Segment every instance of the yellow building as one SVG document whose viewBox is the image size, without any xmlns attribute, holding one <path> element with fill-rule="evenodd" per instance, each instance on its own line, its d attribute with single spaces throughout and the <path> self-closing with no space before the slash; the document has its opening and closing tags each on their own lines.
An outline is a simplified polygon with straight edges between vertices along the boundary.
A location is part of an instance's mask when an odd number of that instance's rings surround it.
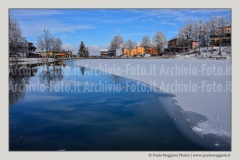
<svg viewBox="0 0 240 160">
<path fill-rule="evenodd" d="M 146 48 L 146 53 L 145 54 L 157 55 L 157 49 L 155 48 Z"/>
<path fill-rule="evenodd" d="M 136 48 L 131 50 L 123 48 L 122 51 L 122 55 L 124 56 L 128 56 L 126 57 L 131 56 L 143 56 L 145 54 L 157 55 L 157 51 L 156 48 L 146 48 L 146 49 L 145 51 L 144 47 L 139 46 L 137 47 Z"/>
<path fill-rule="evenodd" d="M 222 46 L 230 46 L 231 44 L 231 26 L 226 26 L 228 27 L 225 27 L 223 32 L 225 33 L 220 33 L 222 32 L 221 29 L 222 28 L 217 28 L 215 33 L 214 34 L 210 36 L 211 40 L 210 45 L 213 46 L 220 46 L 220 42 Z M 219 35 L 220 34 L 222 35 Z"/>
<path fill-rule="evenodd" d="M 51 51 L 47 52 L 48 56 L 51 56 L 49 57 L 54 56 L 55 56 L 59 58 L 70 57 L 72 56 L 72 53 L 67 51 L 58 52 L 54 52 Z"/>
</svg>

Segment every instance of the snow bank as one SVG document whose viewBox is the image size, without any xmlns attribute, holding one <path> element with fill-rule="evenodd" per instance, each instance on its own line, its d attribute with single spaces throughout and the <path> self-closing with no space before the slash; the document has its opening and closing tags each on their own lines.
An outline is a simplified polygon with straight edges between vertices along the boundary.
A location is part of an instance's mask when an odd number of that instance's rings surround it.
<svg viewBox="0 0 240 160">
<path fill-rule="evenodd" d="M 42 63 L 43 59 L 41 58 L 19 58 L 15 59 L 13 58 L 9 58 L 10 66 L 12 62 L 13 63 L 17 63 L 16 62 L 19 64 L 35 64 Z M 48 62 L 52 62 L 55 60 L 52 58 L 48 58 Z"/>
<path fill-rule="evenodd" d="M 76 65 L 95 69 L 112 74 L 113 74 L 140 81 L 154 86 L 165 92 L 174 94 L 177 102 L 179 106 L 186 111 L 194 112 L 208 117 L 207 121 L 198 124 L 192 127 L 194 131 L 201 135 L 212 134 L 216 134 L 220 136 L 230 137 L 231 133 L 231 84 L 231 69 L 230 60 L 217 60 L 175 59 L 102 59 L 83 59 L 75 62 Z M 120 68 L 121 72 L 114 72 Z M 139 72 L 135 71 L 139 69 Z"/>
<path fill-rule="evenodd" d="M 222 46 L 221 49 L 221 55 L 219 55 L 219 49 L 221 48 L 217 47 L 213 47 L 213 53 L 212 51 L 212 47 L 201 47 L 200 50 L 200 56 L 199 54 L 196 58 L 195 54 L 197 54 L 192 52 L 195 51 L 199 51 L 199 49 L 198 48 L 190 51 L 190 55 L 189 56 L 187 51 L 185 54 L 181 53 L 178 53 L 175 58 L 178 59 L 196 59 L 203 58 L 208 59 L 209 57 L 216 58 L 224 58 L 224 57 L 228 59 L 232 58 L 231 57 L 231 46 Z"/>
</svg>

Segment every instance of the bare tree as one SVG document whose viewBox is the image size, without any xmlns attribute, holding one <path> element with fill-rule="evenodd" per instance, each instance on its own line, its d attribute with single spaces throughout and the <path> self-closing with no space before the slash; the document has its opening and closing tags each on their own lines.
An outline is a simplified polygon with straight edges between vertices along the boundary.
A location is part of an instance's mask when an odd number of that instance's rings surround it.
<svg viewBox="0 0 240 160">
<path fill-rule="evenodd" d="M 17 56 L 17 53 L 20 52 L 27 52 L 27 42 L 25 38 L 24 39 L 23 35 L 20 25 L 17 20 L 13 18 L 10 15 L 9 20 L 9 54 Z"/>
<path fill-rule="evenodd" d="M 142 38 L 141 45 L 144 49 L 146 54 L 147 47 L 148 48 L 152 47 L 151 46 L 151 42 L 148 36 L 144 36 L 144 37 Z"/>
<path fill-rule="evenodd" d="M 53 37 L 50 33 L 48 29 L 46 27 L 43 32 L 43 36 L 42 34 L 39 38 L 38 36 L 37 43 L 38 48 L 45 52 L 46 52 L 47 56 L 48 57 L 49 57 L 47 53 L 47 52 L 52 51 Z"/>
<path fill-rule="evenodd" d="M 211 37 L 215 36 L 217 28 L 217 18 L 214 16 L 212 16 L 210 20 L 207 22 L 207 26 L 209 31 L 208 34 L 209 32 L 209 37 Z M 212 55 L 213 53 L 213 48 L 214 44 L 211 43 L 212 51 Z"/>
<path fill-rule="evenodd" d="M 37 38 L 37 45 L 40 51 L 48 53 L 47 52 L 51 51 L 55 53 L 56 52 L 60 52 L 62 49 L 62 40 L 60 38 L 56 38 L 51 34 L 47 28 L 45 28 L 44 31 L 43 35 L 41 35 L 41 36 Z M 47 57 L 49 57 L 48 55 L 47 53 Z"/>
<path fill-rule="evenodd" d="M 62 50 L 62 40 L 60 38 L 56 38 L 52 36 L 51 41 L 51 49 L 50 49 L 53 53 L 54 58 L 56 58 L 56 54 L 55 56 L 56 52 L 61 52 Z"/>
<path fill-rule="evenodd" d="M 51 51 L 52 44 L 52 40 L 53 36 L 52 36 L 47 28 L 44 29 L 44 34 L 42 35 L 43 37 L 44 44 L 45 50 L 46 52 Z"/>
<path fill-rule="evenodd" d="M 37 38 L 37 42 L 38 50 L 42 52 L 44 51 L 45 47 L 44 48 L 44 43 L 43 36 L 41 36 Z"/>
<path fill-rule="evenodd" d="M 162 52 L 164 48 L 167 44 L 167 40 L 165 36 L 162 32 L 157 32 L 153 38 L 153 44 L 157 49 L 157 51 L 158 55 L 162 56 Z"/>
<path fill-rule="evenodd" d="M 229 25 L 229 22 L 226 18 L 221 16 L 217 17 L 218 16 L 212 16 L 210 20 L 208 22 L 207 20 L 206 26 L 208 27 L 206 27 L 208 31 L 207 34 L 208 34 L 210 38 L 218 38 L 219 40 L 219 55 L 221 55 L 221 52 L 222 40 L 224 36 L 226 27 Z M 213 52 L 213 47 L 214 45 L 212 41 L 211 45 L 212 49 L 212 54 Z"/>
<path fill-rule="evenodd" d="M 207 47 L 207 50 L 210 43 L 210 36 L 209 38 L 210 34 L 210 31 L 208 27 L 207 21 L 205 21 L 201 19 L 199 22 L 200 34 L 200 42 L 199 42 L 201 47 Z"/>
<path fill-rule="evenodd" d="M 178 39 L 181 45 L 182 44 L 184 47 L 185 49 L 185 42 L 187 42 L 188 48 L 188 53 L 190 53 L 190 42 L 192 42 L 195 38 L 196 40 L 196 23 L 192 22 L 194 21 L 189 20 L 188 23 L 185 24 L 180 30 L 178 34 Z"/>
<path fill-rule="evenodd" d="M 204 36 L 203 34 L 205 42 L 204 43 L 205 45 L 203 46 L 207 46 L 207 51 L 208 49 L 208 48 L 210 45 L 211 40 L 210 35 L 210 29 L 208 28 L 208 24 L 209 23 L 205 22 L 205 27 Z"/>
<path fill-rule="evenodd" d="M 114 36 L 114 37 L 111 42 L 109 48 L 110 50 L 114 50 L 116 54 L 116 51 L 122 47 L 124 43 L 124 42 L 123 38 L 119 35 L 118 35 Z"/>
<path fill-rule="evenodd" d="M 137 47 L 137 42 L 130 39 L 125 43 L 124 47 L 127 49 L 129 49 L 130 53 L 133 52 L 131 51 Z"/>
<path fill-rule="evenodd" d="M 183 52 L 185 52 L 185 49 L 186 45 L 185 47 L 187 39 L 185 35 L 184 33 L 183 35 L 183 29 L 180 29 L 179 33 L 178 34 L 177 40 L 178 44 L 179 45 L 183 47 Z"/>
<path fill-rule="evenodd" d="M 221 55 L 222 40 L 225 34 L 226 27 L 227 27 L 229 23 L 227 19 L 224 17 L 218 17 L 217 20 L 217 24 L 218 28 L 217 30 L 217 34 L 219 38 L 219 55 Z"/>
<path fill-rule="evenodd" d="M 195 28 L 196 29 L 195 32 L 196 35 L 195 36 L 198 41 L 199 55 L 201 50 L 201 46 L 202 47 L 206 46 L 206 35 L 205 37 L 206 33 L 206 25 L 203 19 L 201 19 L 196 23 Z"/>
<path fill-rule="evenodd" d="M 53 36 L 52 41 L 52 51 L 55 52 L 60 52 L 62 49 L 62 40 L 59 38 L 54 38 Z"/>
</svg>

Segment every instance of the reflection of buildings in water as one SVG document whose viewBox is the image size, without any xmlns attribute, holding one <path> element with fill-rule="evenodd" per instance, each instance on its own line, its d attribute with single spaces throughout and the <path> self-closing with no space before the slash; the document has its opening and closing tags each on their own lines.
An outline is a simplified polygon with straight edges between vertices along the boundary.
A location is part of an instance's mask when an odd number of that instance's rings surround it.
<svg viewBox="0 0 240 160">
<path fill-rule="evenodd" d="M 86 67 L 81 67 L 82 76 L 83 74 L 84 76 L 85 68 Z"/>
<path fill-rule="evenodd" d="M 38 64 L 32 64 L 22 65 L 17 64 L 13 65 L 9 65 L 9 97 L 10 105 L 16 103 L 20 101 L 24 98 L 26 90 L 26 86 L 30 83 L 30 78 L 34 76 L 36 76 L 36 74 L 39 68 L 38 69 Z M 39 81 L 49 88 L 52 83 L 51 82 L 61 81 L 63 78 L 63 72 L 62 68 L 63 64 L 59 63 L 49 63 L 44 65 L 39 74 Z"/>
<path fill-rule="evenodd" d="M 48 88 L 53 84 L 58 81 L 61 81 L 62 80 L 64 76 L 63 74 L 62 65 L 58 65 L 54 64 L 53 65 L 49 64 L 45 64 L 43 67 L 43 69 L 40 74 L 39 77 L 40 75 L 39 79 L 40 77 L 40 82 L 46 86 Z"/>
<path fill-rule="evenodd" d="M 9 100 L 10 104 L 13 104 L 18 102 L 23 99 L 25 94 L 26 88 L 26 84 L 29 84 L 30 77 L 34 76 L 38 70 L 37 65 L 20 65 L 16 64 L 14 65 L 10 65 L 9 68 Z"/>
</svg>

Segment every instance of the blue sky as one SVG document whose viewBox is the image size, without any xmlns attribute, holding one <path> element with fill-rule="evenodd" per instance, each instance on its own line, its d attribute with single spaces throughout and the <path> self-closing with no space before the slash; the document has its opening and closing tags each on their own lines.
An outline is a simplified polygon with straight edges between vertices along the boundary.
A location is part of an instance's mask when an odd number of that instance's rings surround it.
<svg viewBox="0 0 240 160">
<path fill-rule="evenodd" d="M 231 17 L 231 9 L 10 9 L 10 14 L 19 21 L 24 34 L 27 40 L 36 44 L 36 40 L 43 32 L 44 27 L 48 28 L 52 34 L 62 39 L 64 49 L 71 49 L 77 52 L 80 42 L 83 41 L 89 48 L 91 55 L 99 55 L 99 48 L 107 48 L 114 35 L 119 34 L 126 40 L 131 39 L 140 42 L 143 36 L 149 36 L 151 39 L 157 31 L 163 32 L 168 40 L 177 35 L 179 29 L 185 22 L 189 20 L 209 19 L 212 15 L 219 16 L 224 16 L 230 19 Z"/>
</svg>

